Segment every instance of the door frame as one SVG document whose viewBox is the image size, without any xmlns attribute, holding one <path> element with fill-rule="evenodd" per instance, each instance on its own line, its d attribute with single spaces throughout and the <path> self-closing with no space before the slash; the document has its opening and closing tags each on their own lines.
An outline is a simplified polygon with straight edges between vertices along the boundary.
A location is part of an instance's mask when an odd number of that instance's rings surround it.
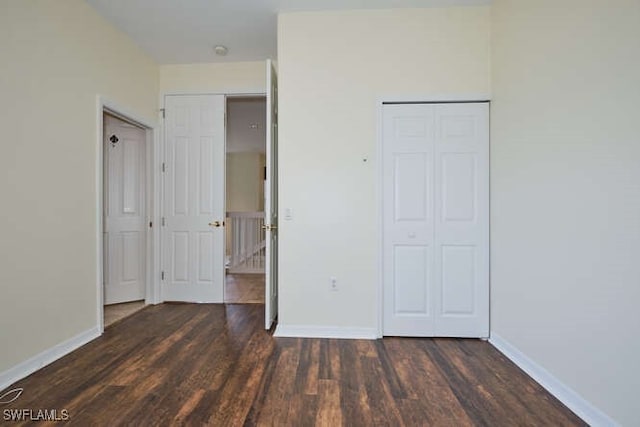
<svg viewBox="0 0 640 427">
<path fill-rule="evenodd" d="M 376 287 L 377 309 L 377 338 L 383 338 L 384 304 L 384 218 L 383 214 L 384 208 L 384 196 L 383 191 L 384 185 L 383 150 L 383 110 L 385 104 L 408 104 L 431 103 L 462 103 L 491 102 L 491 96 L 486 93 L 464 93 L 462 94 L 451 94 L 395 95 L 391 94 L 379 97 L 376 101 L 376 178 L 376 222 L 378 233 L 376 248 L 377 254 L 377 279 L 378 283 Z M 491 269 L 489 264 L 489 296 L 491 296 Z M 491 331 L 491 306 L 489 302 L 489 331 Z M 491 243 L 489 237 L 489 257 L 491 248 Z M 489 143 L 489 151 L 491 144 L 491 139 Z M 489 223 L 489 231 L 492 224 Z"/>
<path fill-rule="evenodd" d="M 96 249 L 97 271 L 96 275 L 97 313 L 97 323 L 100 335 L 104 332 L 104 210 L 104 114 L 107 113 L 132 124 L 142 127 L 145 132 L 146 141 L 145 152 L 145 188 L 146 192 L 145 201 L 145 215 L 147 224 L 151 223 L 153 227 L 146 227 L 146 241 L 145 256 L 146 260 L 145 277 L 145 304 L 156 304 L 160 302 L 159 294 L 160 275 L 158 267 L 160 259 L 159 228 L 154 225 L 158 224 L 161 191 L 157 184 L 160 182 L 159 141 L 158 121 L 140 115 L 129 109 L 99 94 L 96 101 L 96 125 L 97 129 L 96 148 Z"/>
<path fill-rule="evenodd" d="M 224 162 L 225 172 L 224 176 L 226 181 L 227 125 L 227 98 L 232 97 L 240 98 L 241 97 L 266 96 L 266 89 L 256 89 L 240 90 L 228 88 L 217 91 L 203 90 L 173 91 L 161 92 L 159 96 L 160 113 L 160 118 L 161 124 L 158 129 L 157 146 L 158 182 L 156 198 L 159 202 L 158 207 L 158 218 L 165 216 L 164 195 L 164 180 L 160 168 L 162 163 L 166 161 L 164 156 L 166 145 L 166 124 L 164 116 L 166 105 L 166 98 L 169 96 L 188 96 L 221 95 L 225 97 L 225 112 L 224 147 L 225 157 Z M 157 303 L 164 302 L 163 287 L 164 282 L 161 278 L 161 271 L 165 270 L 163 263 L 162 251 L 164 243 L 164 234 L 158 226 L 157 233 L 158 244 L 154 249 L 158 252 L 157 265 L 157 274 L 156 289 Z M 223 282 L 222 287 L 222 299 L 221 303 L 225 304 L 225 285 Z M 223 195 L 223 202 L 225 205 L 225 217 L 226 215 L 226 182 L 224 184 L 225 192 Z M 227 229 L 223 226 L 223 243 L 226 242 Z M 226 255 L 223 258 L 223 270 Z"/>
</svg>

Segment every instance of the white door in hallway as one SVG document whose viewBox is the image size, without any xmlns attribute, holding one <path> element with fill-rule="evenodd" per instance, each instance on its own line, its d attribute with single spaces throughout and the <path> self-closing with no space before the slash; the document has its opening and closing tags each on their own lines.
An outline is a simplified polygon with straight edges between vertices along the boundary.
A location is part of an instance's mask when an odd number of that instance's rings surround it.
<svg viewBox="0 0 640 427">
<path fill-rule="evenodd" d="M 112 304 L 145 299 L 145 222 L 145 142 L 146 136 L 144 130 L 109 115 L 104 115 L 104 122 L 104 235 L 104 304 Z"/>
<path fill-rule="evenodd" d="M 452 103 L 448 104 L 389 104 L 383 106 L 383 335 L 417 336 L 488 337 L 489 316 L 489 103 Z"/>
<path fill-rule="evenodd" d="M 277 315 L 278 309 L 278 234 L 277 230 L 278 218 L 278 193 L 277 156 L 278 138 L 277 77 L 271 61 L 267 59 L 266 70 L 267 96 L 266 141 L 266 160 L 267 170 L 265 186 L 265 234 L 266 248 L 265 271 L 265 329 L 270 329 Z"/>
<path fill-rule="evenodd" d="M 225 174 L 225 97 L 221 95 L 191 95 L 187 96 L 165 96 L 165 149 L 163 231 L 163 300 L 168 301 L 178 301 L 212 303 L 222 303 L 224 290 L 224 232 L 225 208 L 224 204 Z"/>
</svg>

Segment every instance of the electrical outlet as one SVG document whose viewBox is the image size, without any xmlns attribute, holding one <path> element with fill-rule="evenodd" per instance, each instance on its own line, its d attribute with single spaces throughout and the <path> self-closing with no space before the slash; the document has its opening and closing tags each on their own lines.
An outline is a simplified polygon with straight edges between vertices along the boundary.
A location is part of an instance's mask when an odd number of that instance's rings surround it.
<svg viewBox="0 0 640 427">
<path fill-rule="evenodd" d="M 331 277 L 330 280 L 330 287 L 331 291 L 335 291 L 333 292 L 340 290 L 338 289 L 337 278 L 335 277 Z"/>
</svg>

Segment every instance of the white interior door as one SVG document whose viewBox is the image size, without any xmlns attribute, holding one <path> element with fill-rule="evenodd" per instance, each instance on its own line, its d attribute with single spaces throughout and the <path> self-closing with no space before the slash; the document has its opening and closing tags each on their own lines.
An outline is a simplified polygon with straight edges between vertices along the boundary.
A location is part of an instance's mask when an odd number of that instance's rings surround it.
<svg viewBox="0 0 640 427">
<path fill-rule="evenodd" d="M 272 62 L 267 60 L 266 68 L 267 81 L 266 158 L 267 172 L 265 186 L 265 234 L 266 246 L 265 273 L 265 328 L 270 329 L 277 315 L 278 307 L 278 264 L 277 253 L 278 243 L 277 226 L 278 222 L 277 163 L 278 128 L 277 123 L 277 77 Z"/>
<path fill-rule="evenodd" d="M 145 299 L 145 222 L 145 131 L 112 116 L 104 115 L 104 226 L 104 304 L 112 304 Z"/>
<path fill-rule="evenodd" d="M 383 335 L 423 336 L 487 337 L 489 320 L 489 158 L 488 103 L 460 103 L 456 104 L 412 104 L 384 105 L 383 110 L 383 269 L 384 292 Z"/>
<path fill-rule="evenodd" d="M 224 205 L 225 167 L 225 97 L 221 95 L 193 95 L 189 96 L 166 96 L 165 101 L 165 133 L 166 137 L 164 177 L 163 272 L 163 300 L 168 301 L 222 303 L 224 291 L 224 231 L 225 209 Z"/>
</svg>

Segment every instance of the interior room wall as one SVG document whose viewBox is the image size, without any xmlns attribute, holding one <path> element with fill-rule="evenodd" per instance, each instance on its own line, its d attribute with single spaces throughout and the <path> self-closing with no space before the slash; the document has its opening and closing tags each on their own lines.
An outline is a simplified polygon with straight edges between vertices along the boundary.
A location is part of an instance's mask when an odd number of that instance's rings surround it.
<svg viewBox="0 0 640 427">
<path fill-rule="evenodd" d="M 623 425 L 638 425 L 637 391 L 640 387 L 640 342 L 638 338 L 640 287 L 640 146 L 638 126 L 640 122 L 640 2 L 633 0 L 600 1 L 596 0 L 540 0 L 520 1 L 494 0 L 492 24 L 492 236 L 492 335 L 502 338 L 598 408 Z"/>
<path fill-rule="evenodd" d="M 465 95 L 489 92 L 489 7 L 472 7 L 288 13 L 279 15 L 278 26 L 279 116 L 279 200 L 280 211 L 279 234 L 279 325 L 287 327 L 328 327 L 362 331 L 366 334 L 377 333 L 379 307 L 378 246 L 381 230 L 379 223 L 377 136 L 377 101 L 386 96 L 426 95 Z M 338 292 L 330 290 L 330 277 L 337 278 Z M 285 208 L 291 208 L 292 220 L 286 221 L 283 214 Z"/>
<path fill-rule="evenodd" d="M 265 152 L 266 131 L 265 127 L 266 117 L 266 100 L 264 96 L 260 97 L 246 97 L 231 97 L 227 99 L 227 127 L 226 142 L 227 152 Z"/>
<path fill-rule="evenodd" d="M 216 93 L 264 93 L 266 86 L 266 67 L 263 61 L 249 62 L 209 63 L 164 65 L 160 65 L 160 94 L 193 94 Z"/>
<path fill-rule="evenodd" d="M 226 184 L 227 190 L 226 199 L 227 211 L 232 212 L 251 212 L 262 211 L 264 207 L 263 174 L 264 154 L 257 152 L 233 152 L 227 154 L 226 177 Z"/>
<path fill-rule="evenodd" d="M 0 193 L 3 197 L 3 219 L 0 224 L 0 280 L 2 291 L 0 302 L 0 374 L 38 354 L 97 326 L 96 246 L 97 196 L 97 94 L 102 95 L 153 123 L 157 120 L 158 66 L 135 46 L 130 39 L 100 17 L 82 0 L 51 1 L 41 0 L 7 0 L 0 3 L 0 76 L 2 144 L 0 148 Z"/>
<path fill-rule="evenodd" d="M 264 176 L 265 154 L 257 152 L 228 152 L 226 155 L 226 212 L 262 212 L 264 209 Z M 231 254 L 232 237 L 227 226 L 225 235 L 226 245 L 226 253 Z"/>
</svg>

